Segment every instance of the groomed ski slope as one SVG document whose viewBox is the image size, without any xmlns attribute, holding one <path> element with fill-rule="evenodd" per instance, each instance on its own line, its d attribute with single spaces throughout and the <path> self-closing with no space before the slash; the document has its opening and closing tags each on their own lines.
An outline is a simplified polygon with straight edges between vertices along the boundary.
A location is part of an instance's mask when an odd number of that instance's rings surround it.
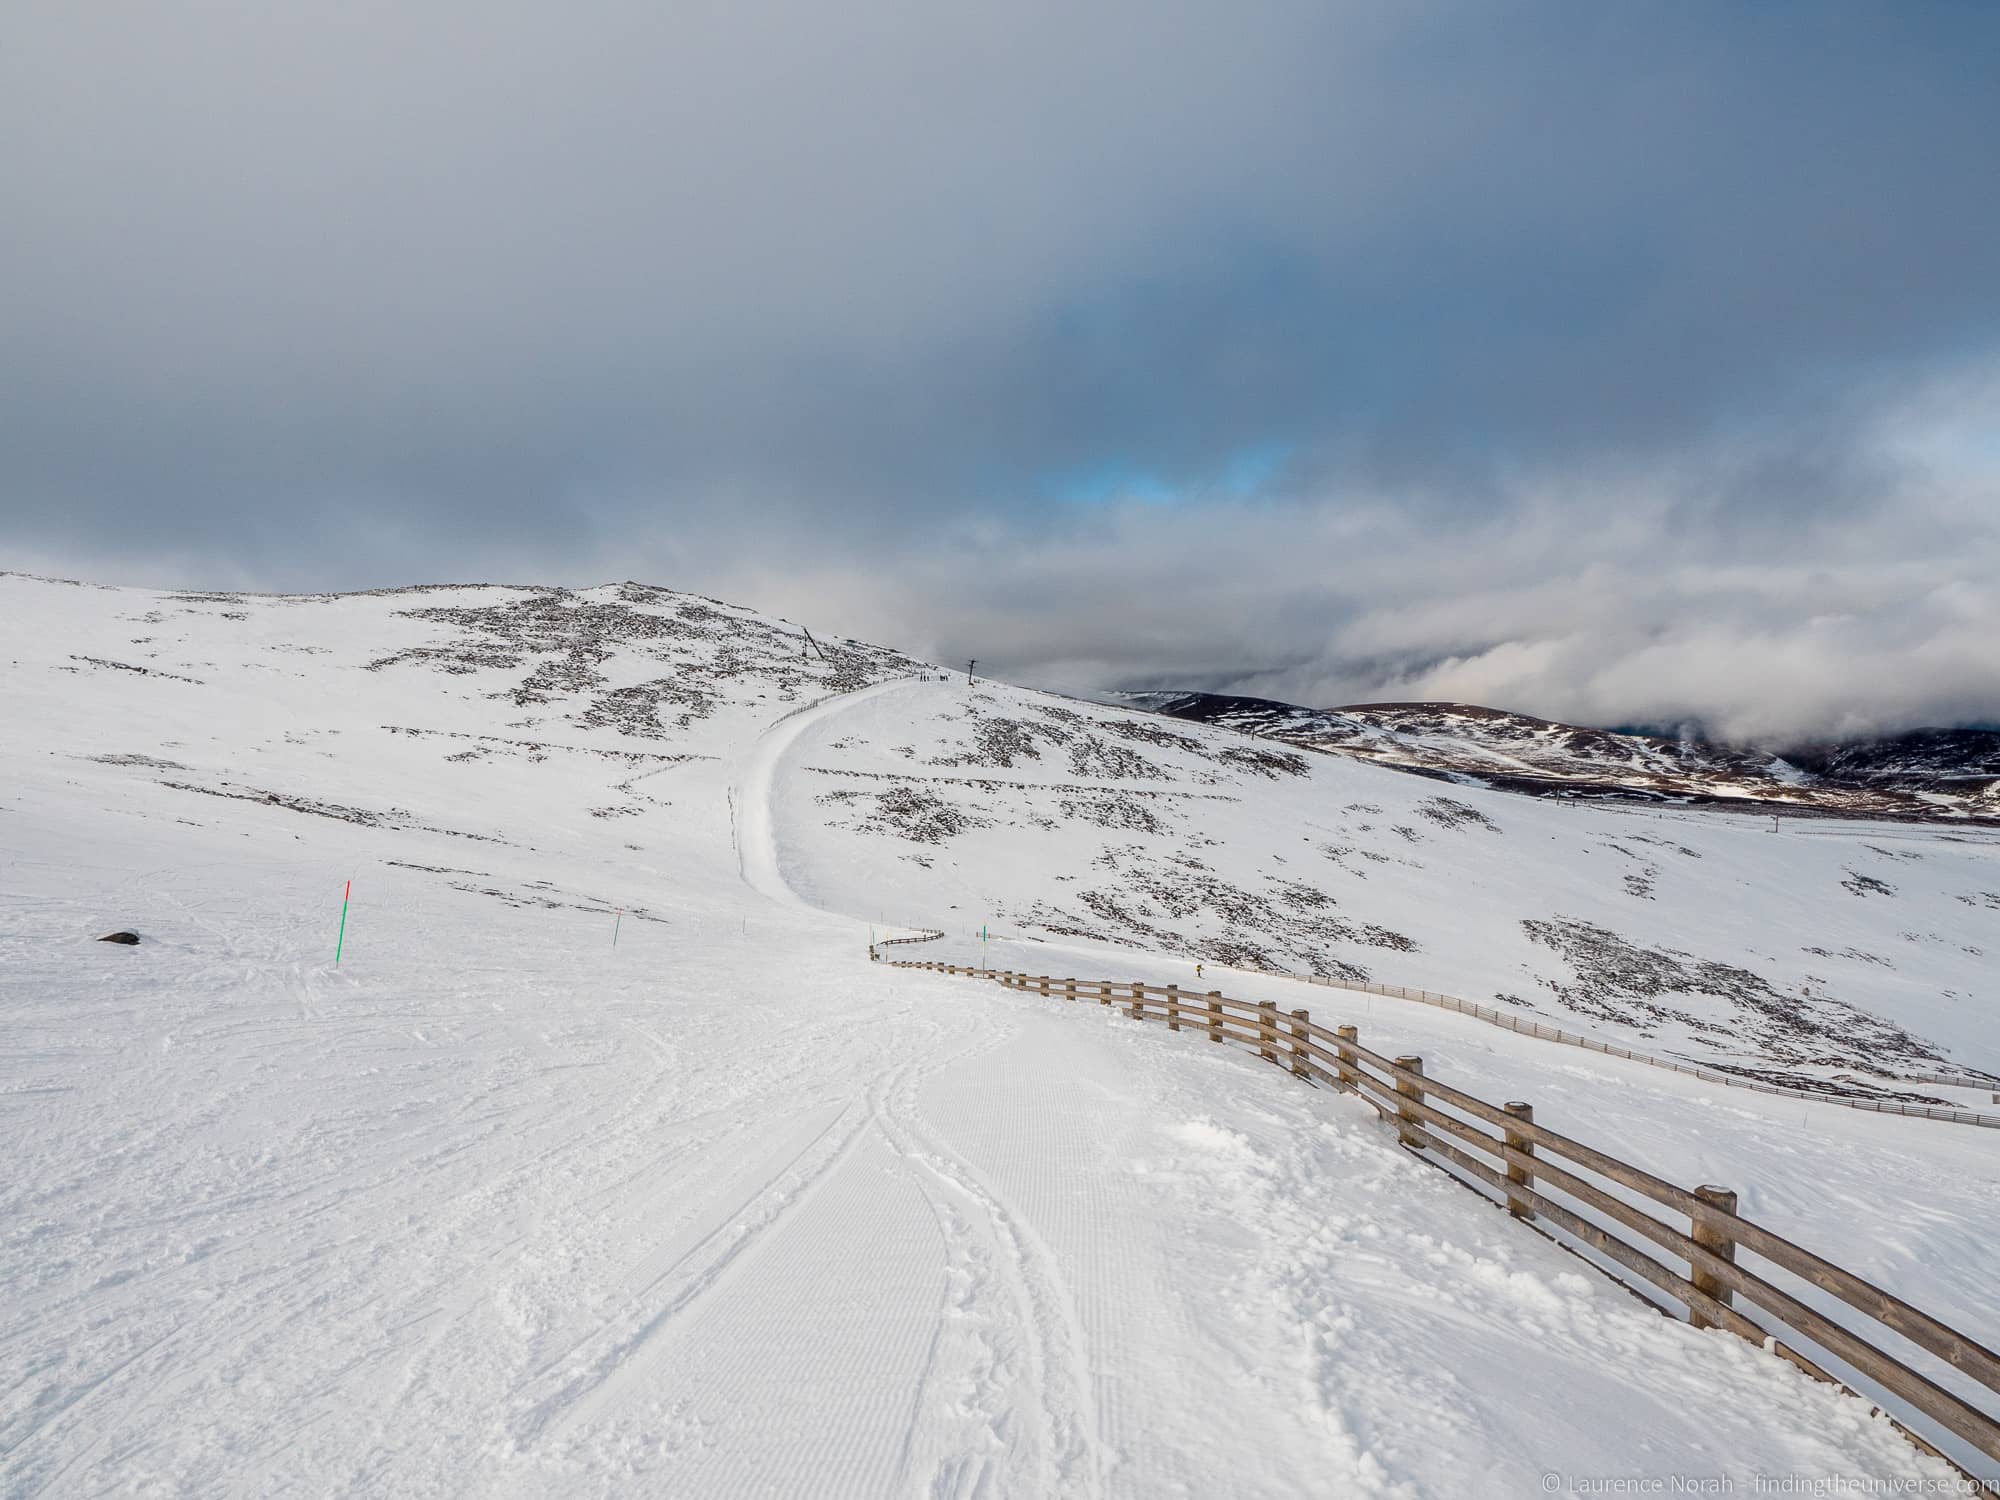
<svg viewBox="0 0 2000 1500">
<path fill-rule="evenodd" d="M 790 895 L 817 831 L 788 812 L 811 738 L 893 701 L 897 662 L 795 682 L 773 668 L 724 672 L 710 711 L 659 740 L 573 719 L 574 704 L 493 696 L 509 668 L 368 667 L 426 635 L 404 598 L 198 602 L 0 579 L 9 625 L 0 747 L 0 1205 L 0 1493 L 685 1495 L 1527 1495 L 1615 1475 L 1949 1480 L 1878 1417 L 1737 1341 L 1670 1323 L 1402 1152 L 1365 1107 L 1299 1086 L 1253 1059 L 1099 1013 L 867 963 L 865 914 L 831 915 Z M 1913 1174 L 1901 1190 L 1929 1216 L 1904 1238 L 1977 1274 L 1979 1226 Z M 1868 1120 L 1976 1200 L 1993 1178 L 1934 1125 Z M 1786 1141 L 1808 1171 L 1855 1147 L 1801 1128 Z M 853 907 L 879 873 L 867 841 L 847 841 Z M 649 679 L 626 654 L 594 663 L 613 695 Z M 344 963 L 331 964 L 340 883 L 356 881 Z M 172 646 L 122 645 L 148 613 Z M 116 925 L 145 935 L 135 950 L 91 941 Z M 119 650 L 146 674 L 77 664 Z M 766 628 L 745 616 L 713 654 Z M 684 595 L 631 603 L 671 615 Z"/>
</svg>

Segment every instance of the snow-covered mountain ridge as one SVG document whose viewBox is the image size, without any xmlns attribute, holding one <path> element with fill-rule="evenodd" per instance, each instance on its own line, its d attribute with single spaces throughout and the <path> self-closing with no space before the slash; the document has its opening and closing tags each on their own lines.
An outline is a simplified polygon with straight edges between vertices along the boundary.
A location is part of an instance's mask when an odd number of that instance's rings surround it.
<svg viewBox="0 0 2000 1500">
<path fill-rule="evenodd" d="M 1178 718 L 1214 724 L 1410 771 L 1546 797 L 1707 805 L 1766 804 L 1775 811 L 1915 821 L 2000 819 L 2000 730 L 1922 729 L 1876 741 L 1767 750 L 1723 745 L 1695 737 L 1672 738 L 1580 727 L 1475 705 L 1452 703 L 1382 703 L 1316 710 L 1270 700 L 1195 692 L 1161 691 L 1121 695 L 1124 700 Z"/>
</svg>

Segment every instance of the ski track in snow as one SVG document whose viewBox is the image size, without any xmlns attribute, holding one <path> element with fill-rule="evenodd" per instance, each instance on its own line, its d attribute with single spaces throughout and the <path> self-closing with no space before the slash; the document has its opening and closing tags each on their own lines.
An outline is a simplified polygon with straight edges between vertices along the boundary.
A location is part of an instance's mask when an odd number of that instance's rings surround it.
<svg viewBox="0 0 2000 1500">
<path fill-rule="evenodd" d="M 742 775 L 732 789 L 733 829 L 740 871 L 747 886 L 769 901 L 817 912 L 785 879 L 775 821 L 773 787 L 786 754 L 809 728 L 896 686 L 892 681 L 845 695 L 833 695 L 789 712 L 758 737 L 747 755 Z"/>
<path fill-rule="evenodd" d="M 1104 1493 L 1092 1378 L 1081 1324 L 1055 1258 L 1028 1221 L 1012 1208 L 926 1123 L 918 1100 L 918 1079 L 905 1078 L 880 1101 L 876 1121 L 890 1147 L 920 1175 L 948 1244 L 953 1317 L 987 1324 L 971 1371 L 955 1376 L 971 1393 L 958 1407 L 977 1422 L 974 1454 L 944 1459 L 924 1492 L 945 1497 L 979 1493 L 994 1459 L 1039 1453 L 1031 1487 L 1035 1493 L 1095 1497 Z M 941 1361 L 927 1382 L 947 1387 L 953 1378 L 951 1363 Z M 1016 1401 L 1032 1408 L 1018 1416 L 1033 1426 L 1025 1433 L 1014 1426 Z M 1010 1380 L 1023 1383 L 1018 1399 L 1007 1387 Z"/>
<path fill-rule="evenodd" d="M 666 626 L 613 653 L 485 647 L 444 674 L 399 653 L 461 650 L 464 625 L 401 617 L 409 597 L 229 602 L 0 580 L 0 602 L 41 612 L 0 685 L 22 712 L 0 741 L 0 1146 L 0 1495 L 185 1494 L 1075 1497 L 1532 1494 L 1541 1472 L 1939 1475 L 1881 1422 L 1756 1351 L 1664 1321 L 1401 1153 L 1369 1112 L 1228 1050 L 1082 1006 L 867 963 L 868 908 L 967 930 L 965 877 L 927 869 L 907 901 L 895 845 L 828 834 L 806 810 L 825 741 L 880 733 L 936 685 L 890 681 L 909 664 L 796 661 L 786 628 L 684 596 L 636 596 Z M 1899 1191 L 1909 1234 L 1883 1246 L 1887 1281 L 1928 1260 L 1943 1306 L 1986 1299 L 1992 1166 L 1904 1121 L 1823 1144 L 1760 1100 L 1720 1108 L 1650 1079 L 1645 1106 L 1710 1155 L 1696 1166 L 1811 1222 L 1854 1224 Z M 1593 1058 L 1560 1067 L 1423 1017 L 1415 1045 L 1643 1135 L 1637 1156 L 1660 1145 L 1625 1072 Z M 689 758 L 637 774 L 613 752 L 634 744 L 543 689 L 551 659 L 619 706 L 692 661 L 710 701 L 638 748 Z M 298 806 L 192 795 L 108 754 L 177 763 L 176 780 L 277 788 Z M 473 616 L 529 590 L 444 590 L 413 602 Z M 625 589 L 538 602 L 537 629 L 558 630 L 562 608 L 611 611 Z M 417 827 L 349 823 L 305 807 L 406 809 Z M 356 877 L 344 964 L 329 953 L 338 889 Z M 80 670 L 71 655 L 148 661 L 170 677 Z M 1018 966 L 1051 968 L 1049 944 L 997 945 Z M 1115 971 L 1149 975 L 1173 961 L 1113 949 Z M 131 951 L 91 941 L 114 924 L 145 935 Z"/>
</svg>

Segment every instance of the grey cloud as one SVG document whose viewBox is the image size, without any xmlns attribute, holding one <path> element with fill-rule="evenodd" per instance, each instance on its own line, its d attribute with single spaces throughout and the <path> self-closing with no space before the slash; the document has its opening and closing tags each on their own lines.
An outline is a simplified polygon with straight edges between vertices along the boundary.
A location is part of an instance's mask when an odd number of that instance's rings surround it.
<svg viewBox="0 0 2000 1500">
<path fill-rule="evenodd" d="M 803 601 L 853 634 L 887 635 L 949 662 L 976 655 L 994 672 L 1072 691 L 1172 686 L 1247 693 L 1316 705 L 1418 699 L 1480 701 L 1589 724 L 1699 727 L 1714 735 L 1774 745 L 1887 732 L 1926 723 L 1993 722 L 2000 688 L 2000 475 L 2000 466 L 1981 484 L 1946 486 L 1916 470 L 1898 472 L 1889 502 L 1866 512 L 1760 530 L 1754 545 L 1717 545 L 1714 533 L 1680 529 L 1683 477 L 1670 469 L 1629 475 L 1620 491 L 1511 495 L 1490 515 L 1440 530 L 1432 516 L 1367 496 L 1289 505 L 1112 508 L 1058 536 L 990 534 L 910 551 L 888 581 L 871 569 L 802 561 L 780 571 L 754 565 L 729 575 L 729 588 L 748 598 Z"/>
<path fill-rule="evenodd" d="M 1632 649 L 1602 662 L 1541 647 L 1539 678 L 1494 653 L 1519 642 L 1699 639 L 1681 622 L 1747 554 L 1783 570 L 1883 534 L 1897 541 L 1837 577 L 1924 555 L 1950 570 L 1982 523 L 1986 460 L 1904 452 L 1908 401 L 2000 359 L 2000 195 L 1989 154 L 2000 133 L 2000 15 L 1976 6 L 1482 7 L 1448 4 L 771 5 L 83 6 L 24 0 L 9 9 L 0 85 L 0 549 L 111 577 L 322 587 L 485 575 L 581 581 L 634 572 L 711 590 L 737 579 L 789 613 L 892 589 L 929 602 L 882 625 L 953 650 L 998 638 L 1023 673 L 1068 682 L 1146 674 L 1309 695 L 1463 684 L 1600 714 L 1630 702 L 1750 723 L 1756 715 Z M 1989 683 L 1947 651 L 1877 700 L 1884 717 L 1990 711 Z M 1885 670 L 1923 647 L 1921 598 L 1888 585 L 1847 657 Z M 1184 493 L 1178 508 L 1133 512 L 1064 503 L 1063 475 L 1132 472 Z M 1787 585 L 1755 582 L 1721 611 L 1747 647 L 1811 606 Z M 1205 635 L 1143 600 L 1216 588 L 1228 601 Z M 1246 450 L 1285 455 L 1250 502 L 1224 480 Z M 1408 609 L 1413 592 L 1489 599 L 1486 612 Z M 1831 684 L 1792 718 L 1838 718 Z M 1579 589 L 1569 580 L 1594 557 L 1613 584 Z M 1627 659 L 1668 692 L 1614 682 Z"/>
</svg>

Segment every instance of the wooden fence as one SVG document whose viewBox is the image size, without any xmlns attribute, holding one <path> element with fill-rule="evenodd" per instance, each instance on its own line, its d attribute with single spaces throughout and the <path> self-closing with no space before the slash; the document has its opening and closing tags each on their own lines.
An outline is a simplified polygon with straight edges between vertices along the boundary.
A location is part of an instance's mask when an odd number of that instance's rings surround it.
<svg viewBox="0 0 2000 1500">
<path fill-rule="evenodd" d="M 871 958 L 877 957 L 876 950 L 883 947 L 931 942 L 942 938 L 946 934 L 940 929 L 931 928 L 917 930 L 913 934 L 900 937 L 878 939 L 871 945 L 870 952 Z M 896 966 L 911 966 L 900 963 Z"/>
<path fill-rule="evenodd" d="M 1420 1056 L 1384 1057 L 1363 1046 L 1353 1025 L 1321 1026 L 1307 1012 L 1174 986 L 1032 975 L 905 959 L 894 966 L 983 979 L 1047 997 L 1114 1008 L 1124 1015 L 1249 1048 L 1302 1081 L 1357 1095 L 1395 1125 L 1401 1143 L 1559 1243 L 1588 1250 L 1591 1262 L 1661 1306 L 1663 1298 L 1684 1308 L 1694 1326 L 1722 1328 L 1779 1355 L 1814 1377 L 1853 1389 L 1817 1361 L 1830 1361 L 1875 1393 L 1890 1418 L 1920 1416 L 2000 1463 L 2000 1355 L 1903 1300 L 1737 1213 L 1735 1192 L 1714 1185 L 1683 1188 L 1535 1122 L 1528 1102 L 1492 1104 L 1426 1073 Z M 1795 1278 L 1839 1315 L 1821 1310 L 1769 1278 L 1772 1270 Z M 1778 1339 L 1765 1324 L 1781 1325 L 1817 1353 L 1817 1359 Z M 1924 1450 L 1952 1460 L 1899 1420 L 1897 1426 Z M 1881 1343 L 1910 1345 L 1906 1354 L 1890 1353 Z"/>
</svg>

